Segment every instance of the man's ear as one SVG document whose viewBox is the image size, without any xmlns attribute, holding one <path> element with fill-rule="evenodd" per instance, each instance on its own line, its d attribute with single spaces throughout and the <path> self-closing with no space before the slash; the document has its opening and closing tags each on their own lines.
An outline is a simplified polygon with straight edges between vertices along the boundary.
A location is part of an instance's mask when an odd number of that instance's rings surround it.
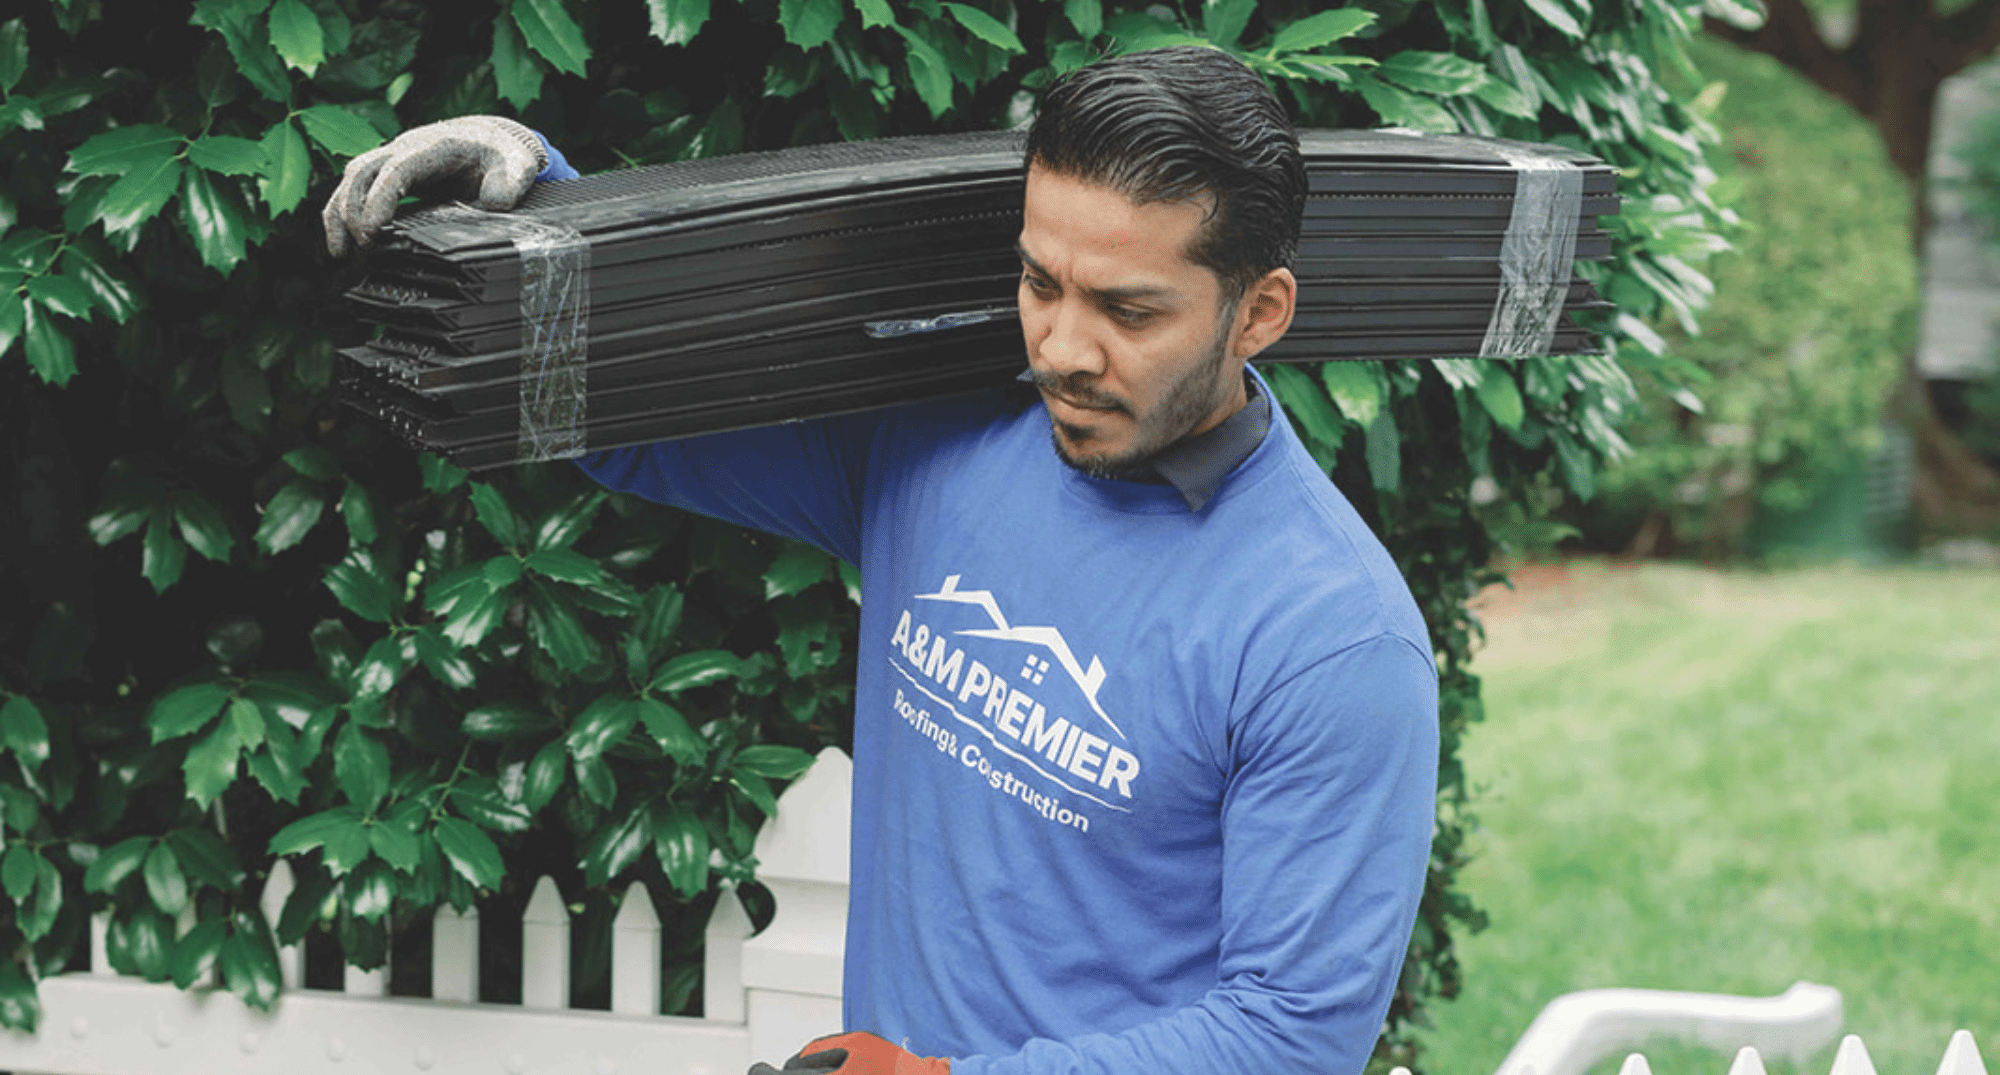
<svg viewBox="0 0 2000 1075">
<path fill-rule="evenodd" d="M 1297 298 L 1297 280 L 1289 269 L 1276 267 L 1248 287 L 1238 305 L 1231 357 L 1248 360 L 1281 339 L 1293 320 Z"/>
</svg>

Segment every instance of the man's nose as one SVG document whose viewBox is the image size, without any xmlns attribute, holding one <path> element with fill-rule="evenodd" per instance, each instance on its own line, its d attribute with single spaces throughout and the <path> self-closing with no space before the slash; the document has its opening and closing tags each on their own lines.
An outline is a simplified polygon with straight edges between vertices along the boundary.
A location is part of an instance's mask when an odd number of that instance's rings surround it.
<svg viewBox="0 0 2000 1075">
<path fill-rule="evenodd" d="M 1066 296 L 1049 310 L 1050 323 L 1038 349 L 1042 365 L 1049 372 L 1059 375 L 1084 374 L 1091 375 L 1103 373 L 1103 355 L 1090 330 L 1088 312 L 1081 303 Z"/>
</svg>

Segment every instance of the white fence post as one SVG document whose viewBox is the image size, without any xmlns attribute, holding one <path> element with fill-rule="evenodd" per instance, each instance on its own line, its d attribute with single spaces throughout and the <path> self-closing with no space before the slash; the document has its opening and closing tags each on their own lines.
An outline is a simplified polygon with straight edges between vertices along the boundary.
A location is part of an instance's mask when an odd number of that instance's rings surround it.
<svg viewBox="0 0 2000 1075">
<path fill-rule="evenodd" d="M 479 984 L 479 914 L 476 906 L 470 906 L 462 915 L 447 904 L 440 906 L 433 919 L 431 988 L 433 999 L 468 1003 L 478 1000 Z"/>
<path fill-rule="evenodd" d="M 751 921 L 734 886 L 723 887 L 706 928 L 704 951 L 704 1019 L 738 1026 L 746 1022 L 746 1003 L 742 959 L 743 945 L 753 931 Z"/>
<path fill-rule="evenodd" d="M 661 926 L 648 890 L 643 882 L 634 881 L 627 889 L 612 928 L 611 975 L 611 1009 L 614 1013 L 653 1016 L 661 1014 Z"/>
<path fill-rule="evenodd" d="M 272 866 L 259 900 L 259 906 L 267 922 L 275 934 L 283 909 L 296 887 L 294 873 L 287 860 L 279 858 Z M 303 953 L 301 944 L 279 945 L 278 954 L 282 990 L 292 990 L 303 986 Z"/>
<path fill-rule="evenodd" d="M 1840 992 L 1828 986 L 1797 982 L 1780 996 L 1764 998 L 1661 990 L 1597 989 L 1566 994 L 1548 1002 L 1500 1065 L 1500 1075 L 1520 1075 L 1530 1066 L 1537 1075 L 1581 1075 L 1597 1061 L 1661 1036 L 1695 1040 L 1718 1049 L 1731 1050 L 1747 1044 L 1802 1060 L 1835 1039 L 1843 1022 Z M 1874 1075 L 1837 1070 L 1832 1075 Z"/>
<path fill-rule="evenodd" d="M 551 878 L 544 876 L 537 883 L 522 917 L 522 1004 L 528 1008 L 561 1010 L 568 1008 L 570 995 L 570 932 L 569 915 L 557 887 Z"/>
<path fill-rule="evenodd" d="M 812 768 L 787 790 L 757 839 L 758 879 L 772 891 L 777 911 L 769 928 L 743 944 L 742 981 L 747 990 L 746 1011 L 752 1057 L 779 1065 L 810 1039 L 841 1031 L 841 990 L 848 893 L 852 763 L 844 753 L 831 746 L 820 752 Z"/>
<path fill-rule="evenodd" d="M 1830 1075 L 1878 1075 L 1863 1041 L 1858 1035 L 1848 1034 L 1841 1041 L 1830 1070 Z"/>
<path fill-rule="evenodd" d="M 1971 1033 L 1964 1029 L 1959 1029 L 1953 1035 L 1937 1071 L 1937 1075 L 1988 1075 Z"/>
<path fill-rule="evenodd" d="M 90 972 L 95 975 L 112 976 L 116 974 L 108 960 L 108 936 L 109 911 L 101 911 L 91 914 L 89 921 L 90 943 Z"/>
<path fill-rule="evenodd" d="M 364 970 L 347 961 L 343 952 L 343 991 L 350 996 L 365 997 L 389 997 L 391 954 L 385 941 L 383 962 L 373 970 Z"/>
</svg>

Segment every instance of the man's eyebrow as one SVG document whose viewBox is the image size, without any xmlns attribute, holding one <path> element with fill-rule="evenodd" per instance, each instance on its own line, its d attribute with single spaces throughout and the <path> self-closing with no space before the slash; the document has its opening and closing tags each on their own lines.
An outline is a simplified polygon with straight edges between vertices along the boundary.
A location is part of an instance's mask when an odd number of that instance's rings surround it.
<svg viewBox="0 0 2000 1075">
<path fill-rule="evenodd" d="M 1120 303 L 1163 297 L 1171 297 L 1174 293 L 1171 288 L 1147 285 L 1131 285 L 1122 287 L 1100 288 L 1084 288 L 1085 293 L 1098 301 Z M 1044 276 L 1052 275 L 1026 251 L 1025 247 L 1017 241 L 1016 252 L 1027 267 Z"/>
</svg>

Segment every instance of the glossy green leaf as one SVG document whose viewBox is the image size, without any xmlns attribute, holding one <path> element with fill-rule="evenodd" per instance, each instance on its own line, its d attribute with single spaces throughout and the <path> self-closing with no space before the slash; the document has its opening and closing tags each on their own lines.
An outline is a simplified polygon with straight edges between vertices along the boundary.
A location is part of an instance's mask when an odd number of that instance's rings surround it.
<svg viewBox="0 0 2000 1075">
<path fill-rule="evenodd" d="M 786 41 L 806 50 L 816 48 L 830 41 L 842 18 L 842 0 L 779 0 L 778 20 Z"/>
<path fill-rule="evenodd" d="M 361 828 L 360 817 L 351 807 L 341 807 L 304 817 L 281 828 L 270 840 L 268 850 L 272 855 L 285 856 L 300 854 L 323 845 L 338 834 L 350 828 Z"/>
<path fill-rule="evenodd" d="M 855 6 L 861 17 L 861 24 L 864 29 L 883 27 L 892 27 L 898 25 L 894 10 L 888 0 L 855 0 Z"/>
<path fill-rule="evenodd" d="M 37 770 L 48 759 L 50 752 L 49 730 L 39 707 L 25 695 L 15 695 L 0 707 L 0 738 L 4 738 L 6 746 L 28 770 Z"/>
<path fill-rule="evenodd" d="M 663 665 L 648 686 L 648 690 L 674 693 L 717 682 L 742 674 L 742 662 L 731 653 L 721 650 L 703 650 L 677 656 Z"/>
<path fill-rule="evenodd" d="M 953 18 L 975 36 L 991 45 L 1016 53 L 1025 53 L 1025 48 L 1013 30 L 986 12 L 966 4 L 946 1 L 942 6 L 949 11 Z"/>
<path fill-rule="evenodd" d="M 345 880 L 342 886 L 348 911 L 359 918 L 370 921 L 378 921 L 388 914 L 394 904 L 395 884 L 393 870 L 383 861 L 369 860 L 356 868 Z"/>
<path fill-rule="evenodd" d="M 1374 487 L 1385 492 L 1396 492 L 1400 486 L 1401 437 L 1392 412 L 1385 407 L 1366 428 L 1366 458 Z"/>
<path fill-rule="evenodd" d="M 260 193 L 274 218 L 292 210 L 305 198 L 310 180 L 311 164 L 305 140 L 295 125 L 288 119 L 270 128 L 261 143 L 268 162 L 260 180 Z"/>
<path fill-rule="evenodd" d="M 531 825 L 531 816 L 525 808 L 493 795 L 481 794 L 458 787 L 453 789 L 448 797 L 452 807 L 465 817 L 486 828 L 496 831 L 512 833 L 526 831 Z"/>
<path fill-rule="evenodd" d="M 490 58 L 499 95 L 517 110 L 525 108 L 540 96 L 545 72 L 541 62 L 529 49 L 521 37 L 516 23 L 510 18 L 501 17 L 495 20 Z"/>
<path fill-rule="evenodd" d="M 246 348 L 235 348 L 224 355 L 221 371 L 221 388 L 231 416 L 243 430 L 261 436 L 266 430 L 274 402 L 267 376 L 257 363 L 254 354 Z"/>
<path fill-rule="evenodd" d="M 159 213 L 181 185 L 184 169 L 180 159 L 166 157 L 140 163 L 127 172 L 109 189 L 99 209 L 100 217 L 107 232 L 116 233 L 136 227 Z"/>
<path fill-rule="evenodd" d="M 934 119 L 940 117 L 952 107 L 953 81 L 948 61 L 934 46 L 913 32 L 899 26 L 896 31 L 904 38 L 908 63 L 907 70 L 920 98 Z"/>
<path fill-rule="evenodd" d="M 712 0 L 646 0 L 649 22 L 649 32 L 665 45 L 683 45 L 691 42 L 710 18 Z"/>
<path fill-rule="evenodd" d="M 226 521 L 205 496 L 192 490 L 182 490 L 174 494 L 171 501 L 173 517 L 178 531 L 189 546 L 205 558 L 218 563 L 227 563 L 232 553 L 234 540 Z"/>
<path fill-rule="evenodd" d="M 1525 416 L 1525 407 L 1518 387 L 1506 364 L 1495 361 L 1482 362 L 1483 376 L 1476 390 L 1481 403 L 1494 420 L 1504 428 L 1511 431 L 1519 429 Z"/>
<path fill-rule="evenodd" d="M 1526 119 L 1534 119 L 1537 113 L 1534 103 L 1512 86 L 1496 78 L 1489 77 L 1473 89 L 1472 94 L 1487 105 L 1504 114 Z"/>
<path fill-rule="evenodd" d="M 510 597 L 494 593 L 482 586 L 474 596 L 461 603 L 455 604 L 446 619 L 443 634 L 452 643 L 461 647 L 476 647 L 495 626 L 499 624 L 511 601 Z"/>
<path fill-rule="evenodd" d="M 1298 426 L 1300 432 L 1310 441 L 1316 441 L 1336 452 L 1342 440 L 1342 422 L 1325 393 L 1299 367 L 1274 364 L 1264 369 L 1264 373 L 1275 397 Z"/>
<path fill-rule="evenodd" d="M 460 729 L 472 738 L 495 741 L 509 741 L 540 736 L 554 729 L 554 722 L 542 708 L 523 703 L 502 701 L 488 704 L 474 709 L 466 715 Z"/>
<path fill-rule="evenodd" d="M 1104 30 L 1104 12 L 1102 0 L 1063 0 L 1064 15 L 1082 38 L 1087 42 L 1093 40 Z"/>
<path fill-rule="evenodd" d="M 187 880 L 173 851 L 168 845 L 162 843 L 154 846 L 147 856 L 144 865 L 143 874 L 147 892 L 157 908 L 168 916 L 178 915 L 187 902 L 188 892 Z"/>
<path fill-rule="evenodd" d="M 426 490 L 433 493 L 447 493 L 465 483 L 468 473 L 465 469 L 455 466 L 433 453 L 423 452 L 417 454 L 416 460 L 422 482 Z"/>
<path fill-rule="evenodd" d="M 213 972 L 218 960 L 221 945 L 228 935 L 226 922 L 220 919 L 211 919 L 197 924 L 174 944 L 171 965 L 171 976 L 176 987 L 185 990 L 200 982 L 206 981 Z"/>
<path fill-rule="evenodd" d="M 26 304 L 23 294 L 0 286 L 0 356 L 11 350 L 15 341 L 22 337 L 25 326 Z"/>
<path fill-rule="evenodd" d="M 1452 133 L 1458 130 L 1457 121 L 1438 102 L 1369 77 L 1356 77 L 1355 87 L 1369 106 L 1388 124 L 1433 132 Z"/>
<path fill-rule="evenodd" d="M 366 120 L 346 109 L 333 105 L 316 105 L 300 111 L 298 115 L 308 136 L 330 154 L 339 157 L 356 156 L 375 148 L 383 142 L 383 135 Z"/>
<path fill-rule="evenodd" d="M 455 872 L 477 887 L 489 889 L 498 888 L 504 876 L 504 866 L 497 847 L 485 833 L 469 822 L 451 817 L 441 817 L 436 824 L 436 836 L 439 849 Z"/>
<path fill-rule="evenodd" d="M 1237 43 L 1249 19 L 1257 7 L 1256 0 L 1206 0 L 1202 8 L 1202 24 L 1204 36 L 1218 47 L 1229 48 Z"/>
<path fill-rule="evenodd" d="M 371 849 L 387 864 L 397 870 L 407 873 L 415 870 L 421 858 L 420 837 L 395 821 L 382 820 L 368 827 Z"/>
<path fill-rule="evenodd" d="M 152 837 L 133 836 L 101 851 L 95 861 L 85 870 L 83 881 L 85 892 L 109 893 L 123 880 L 141 868 L 153 844 Z M 4 869 L 4 863 L 0 861 L 0 869 Z"/>
<path fill-rule="evenodd" d="M 124 175 L 143 165 L 169 160 L 179 153 L 187 139 L 171 128 L 154 124 L 142 124 L 115 128 L 87 139 L 69 154 L 68 170 L 81 175 Z"/>
<path fill-rule="evenodd" d="M 25 284 L 27 297 L 41 306 L 68 317 L 86 319 L 92 315 L 94 304 L 94 297 L 89 287 L 81 280 L 62 275 L 46 274 L 28 279 Z"/>
<path fill-rule="evenodd" d="M 202 258 L 202 264 L 226 277 L 244 258 L 244 246 L 250 237 L 248 210 L 232 186 L 221 186 L 229 180 L 212 180 L 206 171 L 188 169 L 188 181 L 180 193 L 180 220 L 194 240 L 194 249 Z"/>
<path fill-rule="evenodd" d="M 373 559 L 360 550 L 355 550 L 325 573 L 325 584 L 345 608 L 372 622 L 386 623 L 395 609 L 396 598 L 388 583 L 376 573 Z"/>
<path fill-rule="evenodd" d="M 833 569 L 834 559 L 821 550 L 800 542 L 786 543 L 764 576 L 766 601 L 793 595 L 826 578 Z"/>
<path fill-rule="evenodd" d="M 269 36 L 272 45 L 287 65 L 301 71 L 310 78 L 326 58 L 324 33 L 318 16 L 302 0 L 278 0 L 269 10 Z"/>
<path fill-rule="evenodd" d="M 254 908 L 236 914 L 237 930 L 223 941 L 219 953 L 225 983 L 228 989 L 242 999 L 245 1004 L 261 1011 L 269 1011 L 281 991 L 281 973 L 276 950 L 268 928 Z"/>
<path fill-rule="evenodd" d="M 267 21 L 261 17 L 268 5 L 255 0 L 197 0 L 191 22 L 221 33 L 238 71 L 268 100 L 282 102 L 290 96 L 291 86 L 283 61 L 271 44 Z"/>
<path fill-rule="evenodd" d="M 643 600 L 632 629 L 650 656 L 656 658 L 664 653 L 673 641 L 679 628 L 685 605 L 683 594 L 670 584 L 663 584 L 648 592 Z"/>
<path fill-rule="evenodd" d="M 23 314 L 26 356 L 30 366 L 45 384 L 65 385 L 77 372 L 74 344 L 54 323 L 49 314 L 36 303 L 29 302 L 24 305 Z"/>
<path fill-rule="evenodd" d="M 740 751 L 730 762 L 733 769 L 769 778 L 782 780 L 796 777 L 810 768 L 814 760 L 813 755 L 798 748 L 780 745 L 753 745 Z"/>
<path fill-rule="evenodd" d="M 204 738 L 189 748 L 183 763 L 183 769 L 188 797 L 205 810 L 237 777 L 240 746 L 231 722 L 223 721 Z"/>
<path fill-rule="evenodd" d="M 246 138 L 222 135 L 208 135 L 195 140 L 189 146 L 188 159 L 201 169 L 232 176 L 260 176 L 268 166 L 265 149 L 260 143 Z"/>
<path fill-rule="evenodd" d="M 1569 489 L 1585 501 L 1593 499 L 1595 490 L 1595 463 L 1589 449 L 1566 430 L 1556 429 L 1553 433 L 1560 470 Z"/>
<path fill-rule="evenodd" d="M 174 924 L 170 916 L 153 909 L 141 909 L 113 919 L 109 930 L 117 936 L 116 944 L 129 968 L 148 981 L 165 981 L 171 974 L 174 943 Z"/>
<path fill-rule="evenodd" d="M 645 806 L 632 809 L 622 817 L 603 823 L 585 845 L 581 858 L 586 884 L 601 885 L 620 875 L 636 861 L 651 838 Z"/>
<path fill-rule="evenodd" d="M 682 765 L 697 765 L 707 753 L 707 743 L 693 731 L 683 714 L 675 707 L 660 699 L 642 698 L 637 702 L 638 715 L 644 727 L 669 755 Z"/>
<path fill-rule="evenodd" d="M 353 544 L 366 546 L 374 543 L 379 536 L 373 499 L 365 486 L 349 479 L 345 485 L 338 509 L 349 532 L 350 540 Z"/>
<path fill-rule="evenodd" d="M 762 778 L 751 773 L 733 768 L 730 773 L 730 783 L 740 791 L 768 817 L 775 816 L 777 808 L 776 799 L 767 782 Z"/>
<path fill-rule="evenodd" d="M 240 744 L 246 748 L 252 748 L 263 744 L 266 733 L 266 718 L 260 706 L 251 698 L 240 696 L 232 700 L 229 709 L 229 720 Z"/>
<path fill-rule="evenodd" d="M 567 772 L 568 754 L 563 740 L 555 740 L 546 744 L 536 753 L 527 766 L 522 796 L 523 805 L 531 814 L 539 812 L 551 801 L 561 786 Z"/>
<path fill-rule="evenodd" d="M 511 0 L 510 9 L 512 18 L 528 45 L 561 71 L 582 77 L 591 51 L 581 31 L 558 0 Z"/>
<path fill-rule="evenodd" d="M 0 859 L 0 886 L 4 887 L 7 895 L 18 903 L 31 895 L 36 881 L 40 856 L 24 844 L 13 844 Z"/>
<path fill-rule="evenodd" d="M 335 776 L 348 800 L 365 815 L 374 813 L 389 789 L 391 776 L 390 759 L 386 747 L 375 737 L 351 721 L 341 732 L 334 743 Z"/>
<path fill-rule="evenodd" d="M 319 445 L 307 445 L 285 452 L 282 457 L 283 462 L 295 472 L 304 477 L 325 482 L 337 480 L 341 475 L 339 463 L 330 451 Z"/>
<path fill-rule="evenodd" d="M 1343 8 L 1318 13 L 1291 23 L 1278 30 L 1270 45 L 1272 51 L 1278 53 L 1310 51 L 1350 36 L 1373 24 L 1377 17 L 1374 12 L 1356 8 Z"/>
<path fill-rule="evenodd" d="M 580 792 L 585 800 L 600 807 L 608 808 L 617 797 L 617 782 L 614 773 L 600 755 L 574 761 L 574 769 Z"/>
<path fill-rule="evenodd" d="M 94 236 L 74 237 L 62 252 L 62 266 L 65 274 L 81 282 L 89 288 L 98 307 L 108 312 L 114 321 L 122 324 L 138 309 L 138 295 L 130 284 L 109 270 L 106 265 L 112 256 Z M 6 335 L 5 327 L 0 325 L 0 338 Z"/>
<path fill-rule="evenodd" d="M 1375 69 L 1378 75 L 1410 90 L 1447 96 L 1471 93 L 1487 81 L 1486 71 L 1479 63 L 1448 53 L 1404 49 L 1384 59 Z"/>
<path fill-rule="evenodd" d="M 521 562 L 524 567 L 548 578 L 564 582 L 585 584 L 598 582 L 604 578 L 603 569 L 593 560 L 570 549 L 562 548 L 549 548 L 529 553 Z"/>
<path fill-rule="evenodd" d="M 491 485 L 483 482 L 471 482 L 470 489 L 476 516 L 484 529 L 502 546 L 517 547 L 523 542 L 523 525 L 501 492 Z"/>
<path fill-rule="evenodd" d="M 27 70 L 30 55 L 26 26 L 22 19 L 17 17 L 0 26 L 0 95 L 11 94 Z"/>
<path fill-rule="evenodd" d="M 154 744 L 201 730 L 222 713 L 234 694 L 229 687 L 220 683 L 197 683 L 173 690 L 156 701 L 147 717 Z"/>
<path fill-rule="evenodd" d="M 161 593 L 179 581 L 185 561 L 186 545 L 172 534 L 170 512 L 163 507 L 150 516 L 142 545 L 142 574 L 157 593 Z"/>
<path fill-rule="evenodd" d="M 707 829 L 692 811 L 680 804 L 660 802 L 653 805 L 650 816 L 651 834 L 656 855 L 668 880 L 684 898 L 692 898 L 707 890 L 710 853 Z"/>
<path fill-rule="evenodd" d="M 639 720 L 638 709 L 631 698 L 620 695 L 605 695 L 596 699 L 579 715 L 566 738 L 571 755 L 580 760 L 595 757 L 625 737 Z"/>
<path fill-rule="evenodd" d="M 588 529 L 608 495 L 602 489 L 592 489 L 574 498 L 549 513 L 537 524 L 532 541 L 534 549 L 568 548 L 573 545 Z"/>
<path fill-rule="evenodd" d="M 1584 31 L 1582 26 L 1560 0 L 1525 0 L 1527 7 L 1548 24 L 1564 34 L 1574 38 L 1584 37 Z"/>
<path fill-rule="evenodd" d="M 1320 378 L 1332 400 L 1345 418 L 1365 428 L 1371 424 L 1382 408 L 1384 388 L 1375 369 L 1365 362 L 1327 362 L 1320 368 Z"/>
<path fill-rule="evenodd" d="M 188 874 L 201 883 L 232 891 L 243 883 L 245 873 L 233 849 L 212 832 L 201 828 L 180 828 L 168 834 L 167 841 L 174 849 L 180 864 Z"/>
<path fill-rule="evenodd" d="M 546 584 L 530 578 L 526 602 L 528 634 L 565 671 L 578 671 L 596 661 L 600 652 L 594 639 L 584 626 L 575 603 Z"/>
<path fill-rule="evenodd" d="M 255 537 L 256 544 L 267 553 L 276 553 L 297 545 L 320 522 L 325 506 L 325 499 L 320 487 L 305 481 L 293 481 L 280 488 L 265 506 Z"/>
<path fill-rule="evenodd" d="M 442 630 L 437 624 L 429 624 L 417 631 L 413 639 L 419 661 L 438 681 L 455 690 L 470 689 L 477 681 L 477 671 L 470 661 L 444 637 Z"/>
<path fill-rule="evenodd" d="M 276 800 L 295 804 L 308 784 L 295 751 L 268 741 L 265 749 L 251 754 L 246 763 L 250 775 Z"/>
</svg>

